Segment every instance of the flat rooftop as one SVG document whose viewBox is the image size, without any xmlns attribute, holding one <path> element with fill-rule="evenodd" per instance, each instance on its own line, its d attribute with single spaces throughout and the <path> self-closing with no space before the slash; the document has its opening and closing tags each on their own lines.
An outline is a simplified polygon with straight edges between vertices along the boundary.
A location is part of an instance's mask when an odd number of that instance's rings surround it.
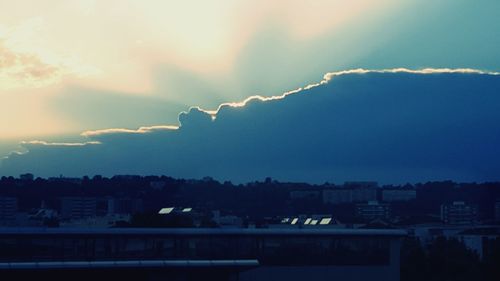
<svg viewBox="0 0 500 281">
<path fill-rule="evenodd" d="M 306 236 L 375 236 L 402 237 L 407 235 L 407 231 L 398 229 L 302 229 L 298 228 L 294 229 L 274 229 L 260 228 L 256 229 L 240 228 L 229 229 L 219 228 L 68 228 L 20 227 L 0 227 L 0 236 L 19 235 L 129 235 L 133 236 L 140 235 L 185 235 L 189 236 L 208 235 L 234 235 L 238 236 L 242 235 L 255 236 L 291 235 Z"/>
</svg>

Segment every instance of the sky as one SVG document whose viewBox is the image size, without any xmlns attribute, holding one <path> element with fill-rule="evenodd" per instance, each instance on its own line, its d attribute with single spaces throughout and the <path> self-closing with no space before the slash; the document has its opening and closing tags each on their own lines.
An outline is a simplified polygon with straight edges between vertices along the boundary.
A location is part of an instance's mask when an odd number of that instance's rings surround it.
<svg viewBox="0 0 500 281">
<path fill-rule="evenodd" d="M 76 0 L 12 1 L 0 0 L 0 156 L 8 156 L 13 151 L 25 152 L 37 146 L 50 143 L 78 144 L 95 141 L 83 132 L 101 130 L 132 133 L 141 127 L 170 128 L 180 126 L 179 114 L 195 105 L 207 111 L 215 110 L 223 103 L 241 101 L 253 95 L 274 96 L 321 81 L 326 73 L 362 68 L 376 70 L 403 68 L 416 70 L 425 68 L 474 69 L 489 73 L 500 72 L 500 2 L 495 0 L 468 1 L 464 0 L 397 0 L 239 1 L 106 1 Z M 40 164 L 48 160 L 40 156 Z"/>
<path fill-rule="evenodd" d="M 405 69 L 367 70 L 359 69 L 326 74 L 321 82 L 277 96 L 269 97 L 256 96 L 239 103 L 224 103 L 214 112 L 195 107 L 179 116 L 180 126 L 160 126 L 142 127 L 136 130 L 116 129 L 85 131 L 86 142 L 61 143 L 33 141 L 22 144 L 30 152 L 23 154 L 12 154 L 3 162 L 2 173 L 14 174 L 26 171 L 45 177 L 61 174 L 67 176 L 133 174 L 166 174 L 179 178 L 202 178 L 208 175 L 222 181 L 229 180 L 240 183 L 271 177 L 278 180 L 319 183 L 358 180 L 375 180 L 382 183 L 400 183 L 450 179 L 463 182 L 497 180 L 500 172 L 498 161 L 500 154 L 500 123 L 497 118 L 500 111 L 500 74 L 467 69 L 426 69 L 417 71 Z"/>
</svg>

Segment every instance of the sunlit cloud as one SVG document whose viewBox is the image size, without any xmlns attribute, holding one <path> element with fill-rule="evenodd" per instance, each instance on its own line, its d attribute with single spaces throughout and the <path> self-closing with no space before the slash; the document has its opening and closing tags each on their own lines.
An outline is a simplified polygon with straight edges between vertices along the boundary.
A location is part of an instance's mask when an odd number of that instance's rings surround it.
<svg viewBox="0 0 500 281">
<path fill-rule="evenodd" d="M 166 174 L 176 177 L 191 178 L 209 175 L 221 180 L 248 181 L 269 176 L 282 180 L 322 182 L 356 179 L 395 183 L 450 179 L 465 181 L 481 181 L 498 180 L 499 132 L 498 114 L 500 105 L 497 90 L 500 82 L 498 73 L 471 69 L 432 68 L 420 69 L 395 68 L 378 70 L 358 69 L 328 73 L 317 83 L 274 97 L 255 96 L 241 102 L 223 104 L 214 112 L 195 107 L 179 115 L 179 126 L 154 126 L 135 129 L 113 129 L 83 132 L 88 141 L 64 142 L 33 141 L 21 144 L 27 150 L 24 154 L 12 153 L 1 163 L 0 174 L 13 175 L 28 171 L 40 176 L 53 176 L 61 173 L 67 176 L 129 174 Z"/>
<path fill-rule="evenodd" d="M 427 68 L 419 69 L 397 68 L 389 69 L 373 70 L 358 68 L 360 69 L 355 69 L 335 72 L 331 72 L 324 75 L 324 82 L 328 81 L 334 77 L 347 74 L 354 74 L 377 73 L 401 73 L 424 74 L 428 74 L 451 73 L 478 74 L 499 75 L 499 72 L 482 70 L 469 68 Z"/>
<path fill-rule="evenodd" d="M 140 127 L 141 128 L 135 130 L 131 129 L 119 128 L 113 128 L 100 130 L 86 131 L 82 133 L 81 132 L 81 136 L 88 137 L 92 137 L 109 134 L 142 134 L 151 133 L 157 131 L 166 131 L 175 130 L 179 128 L 178 126 L 168 125 L 160 125 L 162 126 L 158 126 Z"/>
<path fill-rule="evenodd" d="M 485 71 L 476 69 L 466 68 L 459 68 L 455 69 L 447 68 L 427 68 L 414 70 L 405 68 L 399 68 L 374 70 L 358 68 L 356 69 L 346 70 L 326 73 L 321 81 L 317 83 L 313 83 L 297 89 L 286 92 L 280 95 L 270 96 L 263 96 L 257 95 L 251 96 L 240 102 L 229 102 L 220 104 L 216 110 L 208 110 L 198 107 L 200 106 L 191 107 L 210 114 L 214 121 L 217 117 L 217 114 L 225 107 L 244 107 L 249 103 L 253 101 L 260 101 L 264 102 L 282 99 L 289 95 L 301 93 L 304 90 L 308 90 L 327 83 L 335 77 L 344 75 L 357 74 L 380 73 L 400 73 L 423 74 L 441 74 L 452 73 L 475 74 L 500 75 L 500 72 Z"/>
<path fill-rule="evenodd" d="M 340 71 L 326 73 L 321 81 L 307 85 L 303 87 L 283 93 L 279 95 L 267 96 L 254 95 L 238 102 L 226 102 L 221 104 L 215 109 L 205 109 L 199 106 L 192 106 L 186 111 L 181 112 L 180 115 L 189 115 L 193 110 L 205 113 L 210 115 L 212 120 L 216 120 L 220 111 L 227 107 L 237 108 L 241 108 L 254 101 L 265 102 L 283 99 L 290 95 L 303 93 L 303 92 L 328 83 L 336 77 L 347 75 L 355 75 L 375 73 L 398 73 L 421 74 L 445 74 L 450 73 L 500 75 L 500 72 L 494 72 L 468 68 L 460 68 L 456 69 L 446 68 L 434 68 L 414 69 L 400 68 L 373 70 L 375 69 L 360 69 L 355 69 Z M 98 137 L 103 135 L 124 134 L 143 134 L 152 133 L 160 131 L 170 131 L 179 129 L 183 123 L 176 125 L 166 125 L 144 126 L 137 129 L 119 128 L 111 128 L 105 129 L 84 131 L 79 135 L 89 138 Z"/>
<path fill-rule="evenodd" d="M 25 147 L 36 146 L 49 146 L 66 147 L 64 146 L 74 147 L 99 144 L 101 143 L 97 141 L 79 142 L 49 142 L 38 140 L 34 140 L 30 141 L 25 141 L 21 142 L 21 145 Z"/>
<path fill-rule="evenodd" d="M 500 72 L 494 72 L 468 68 L 459 68 L 455 69 L 447 68 L 435 68 L 413 69 L 402 68 L 384 69 L 360 69 L 353 69 L 326 73 L 321 81 L 307 85 L 303 87 L 283 93 L 283 94 L 271 96 L 265 96 L 255 95 L 238 102 L 226 102 L 221 104 L 215 109 L 211 110 L 202 108 L 199 106 L 192 106 L 186 111 L 181 112 L 179 115 L 189 115 L 193 110 L 205 113 L 211 116 L 211 120 L 216 120 L 219 113 L 226 107 L 237 108 L 242 108 L 255 101 L 264 102 L 279 100 L 283 99 L 290 95 L 301 94 L 306 91 L 325 84 L 329 83 L 336 77 L 347 75 L 360 75 L 374 73 L 394 73 L 425 74 L 429 75 L 434 74 L 445 74 L 456 73 L 467 74 L 490 75 L 500 75 Z M 103 135 L 124 134 L 145 134 L 163 131 L 170 131 L 177 130 L 182 126 L 182 122 L 177 125 L 168 125 L 142 126 L 137 129 L 119 128 L 111 128 L 105 129 L 84 131 L 79 135 L 89 138 L 98 137 Z M 23 144 L 57 145 L 57 143 L 49 143 L 37 140 L 29 142 L 23 142 Z M 61 145 L 70 145 L 73 143 L 65 143 Z M 82 145 L 82 143 L 75 143 L 75 145 Z M 93 144 L 98 144 L 99 142 L 94 143 L 89 142 Z"/>
</svg>

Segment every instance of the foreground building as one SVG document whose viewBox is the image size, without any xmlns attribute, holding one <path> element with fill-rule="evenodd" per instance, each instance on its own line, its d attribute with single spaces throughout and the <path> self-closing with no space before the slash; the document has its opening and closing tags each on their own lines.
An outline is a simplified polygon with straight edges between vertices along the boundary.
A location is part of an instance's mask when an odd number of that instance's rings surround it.
<svg viewBox="0 0 500 281">
<path fill-rule="evenodd" d="M 129 229 L 0 228 L 0 276 L 20 278 L 50 278 L 54 280 L 85 280 L 108 277 L 119 280 L 283 280 L 289 281 L 298 280 L 399 280 L 399 262 L 400 240 L 407 233 L 401 230 L 303 229 Z"/>
</svg>

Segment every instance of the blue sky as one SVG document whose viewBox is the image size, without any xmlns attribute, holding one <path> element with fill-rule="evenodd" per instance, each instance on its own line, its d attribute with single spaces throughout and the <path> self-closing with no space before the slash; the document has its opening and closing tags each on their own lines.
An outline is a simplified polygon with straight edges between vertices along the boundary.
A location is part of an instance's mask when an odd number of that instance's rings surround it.
<svg viewBox="0 0 500 281">
<path fill-rule="evenodd" d="M 96 1 L 88 0 L 8 1 L 0 0 L 0 151 L 0 155 L 6 155 L 13 150 L 25 151 L 18 142 L 37 140 L 49 142 L 84 142 L 88 139 L 80 134 L 85 131 L 115 128 L 133 129 L 150 126 L 179 125 L 178 114 L 194 105 L 213 111 L 220 103 L 240 101 L 252 95 L 272 96 L 320 81 L 325 73 L 350 69 L 437 68 L 468 68 L 493 72 L 500 71 L 500 30 L 498 20 L 500 16 L 500 2 L 493 0 L 445 0 L 441 1 L 419 0 L 398 1 L 394 0 L 308 1 L 182 1 Z"/>
</svg>

